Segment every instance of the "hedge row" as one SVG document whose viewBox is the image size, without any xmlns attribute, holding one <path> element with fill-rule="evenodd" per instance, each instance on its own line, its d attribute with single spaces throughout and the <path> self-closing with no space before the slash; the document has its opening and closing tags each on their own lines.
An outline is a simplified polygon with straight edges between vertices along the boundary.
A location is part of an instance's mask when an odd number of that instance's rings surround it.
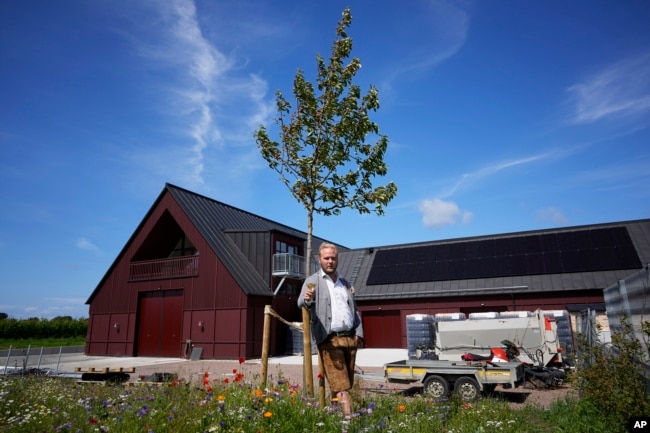
<svg viewBox="0 0 650 433">
<path fill-rule="evenodd" d="M 36 318 L 22 319 L 7 318 L 0 320 L 0 338 L 12 339 L 35 338 L 64 338 L 85 337 L 87 334 L 88 322 L 87 318 L 74 319 L 67 316 L 50 319 L 40 319 Z"/>
</svg>

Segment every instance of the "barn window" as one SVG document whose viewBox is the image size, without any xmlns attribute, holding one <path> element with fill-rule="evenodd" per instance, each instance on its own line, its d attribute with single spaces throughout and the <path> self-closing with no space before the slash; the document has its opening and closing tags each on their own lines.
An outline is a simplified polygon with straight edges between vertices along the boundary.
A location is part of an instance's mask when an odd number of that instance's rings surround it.
<svg viewBox="0 0 650 433">
<path fill-rule="evenodd" d="M 276 240 L 275 245 L 275 252 L 276 254 L 283 253 L 287 253 L 292 254 L 299 255 L 299 247 L 296 245 L 289 244 L 283 241 Z"/>
<path fill-rule="evenodd" d="M 170 253 L 169 257 L 176 257 L 183 256 L 194 255 L 198 254 L 198 251 L 184 233 L 182 233 L 180 238 L 176 244 L 174 248 Z"/>
</svg>

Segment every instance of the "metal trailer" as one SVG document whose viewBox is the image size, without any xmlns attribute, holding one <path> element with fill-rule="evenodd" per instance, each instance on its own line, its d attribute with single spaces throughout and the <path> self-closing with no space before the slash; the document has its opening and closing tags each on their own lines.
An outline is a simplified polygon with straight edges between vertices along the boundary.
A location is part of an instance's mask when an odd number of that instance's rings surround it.
<svg viewBox="0 0 650 433">
<path fill-rule="evenodd" d="M 489 354 L 490 348 L 503 347 L 502 340 L 508 340 L 515 344 L 521 352 L 517 357 L 518 361 L 537 367 L 563 366 L 562 350 L 558 336 L 557 323 L 552 319 L 545 316 L 542 310 L 538 310 L 528 317 L 495 318 L 480 320 L 467 320 L 436 322 L 435 349 L 438 360 L 460 360 L 462 355 L 467 352 L 481 352 L 485 355 Z"/>
<path fill-rule="evenodd" d="M 384 376 L 386 381 L 396 383 L 422 383 L 425 394 L 437 399 L 443 399 L 452 391 L 464 401 L 471 401 L 477 398 L 482 393 L 491 393 L 499 383 L 510 387 L 517 387 L 523 383 L 525 378 L 524 364 L 520 362 L 505 362 L 467 361 L 415 360 L 403 360 L 390 363 L 384 365 Z"/>
</svg>

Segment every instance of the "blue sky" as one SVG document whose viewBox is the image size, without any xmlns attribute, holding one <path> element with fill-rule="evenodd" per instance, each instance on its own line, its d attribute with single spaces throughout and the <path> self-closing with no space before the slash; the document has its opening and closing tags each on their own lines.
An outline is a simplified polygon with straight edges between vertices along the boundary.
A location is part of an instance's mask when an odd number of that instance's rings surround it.
<svg viewBox="0 0 650 433">
<path fill-rule="evenodd" d="M 7 0 L 0 3 L 0 186 L 0 311 L 15 317 L 87 316 L 87 299 L 167 182 L 306 231 L 306 214 L 261 158 L 252 135 L 259 124 L 274 125 L 276 89 L 291 100 L 292 81 L 299 67 L 313 83 L 316 53 L 328 55 L 343 8 L 351 6 L 353 53 L 364 65 L 355 79 L 365 93 L 371 84 L 378 87 L 382 108 L 371 117 L 389 138 L 388 176 L 377 183 L 393 180 L 400 190 L 383 217 L 347 211 L 337 217 L 316 217 L 314 233 L 350 247 L 377 246 L 646 218 L 650 217 L 650 3 L 641 0 L 527 1 L 306 1 L 106 0 L 56 2 Z"/>
</svg>

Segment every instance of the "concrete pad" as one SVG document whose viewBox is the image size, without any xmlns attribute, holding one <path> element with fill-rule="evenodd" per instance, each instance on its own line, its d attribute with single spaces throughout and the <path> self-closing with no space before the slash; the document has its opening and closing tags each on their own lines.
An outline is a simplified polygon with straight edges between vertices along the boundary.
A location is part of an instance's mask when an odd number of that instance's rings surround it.
<svg viewBox="0 0 650 433">
<path fill-rule="evenodd" d="M 43 370 L 50 370 L 62 372 L 74 372 L 76 368 L 123 368 L 158 365 L 183 362 L 191 363 L 196 362 L 181 358 L 137 357 L 119 357 L 87 356 L 82 353 L 69 353 L 58 355 L 50 355 L 39 357 L 32 356 L 29 360 L 28 368 L 37 368 Z M 386 363 L 409 358 L 406 349 L 372 349 L 364 348 L 358 350 L 357 359 L 358 368 L 381 367 Z M 303 365 L 303 355 L 295 356 L 277 356 L 269 358 L 269 365 Z M 1 359 L 3 365 L 0 365 L 0 374 L 3 374 L 6 366 L 7 372 L 23 368 L 23 359 Z M 256 364 L 261 363 L 261 359 L 247 359 L 245 363 Z M 317 355 L 312 355 L 312 365 L 317 366 L 319 361 Z M 199 361 L 207 361 L 203 359 Z"/>
</svg>

